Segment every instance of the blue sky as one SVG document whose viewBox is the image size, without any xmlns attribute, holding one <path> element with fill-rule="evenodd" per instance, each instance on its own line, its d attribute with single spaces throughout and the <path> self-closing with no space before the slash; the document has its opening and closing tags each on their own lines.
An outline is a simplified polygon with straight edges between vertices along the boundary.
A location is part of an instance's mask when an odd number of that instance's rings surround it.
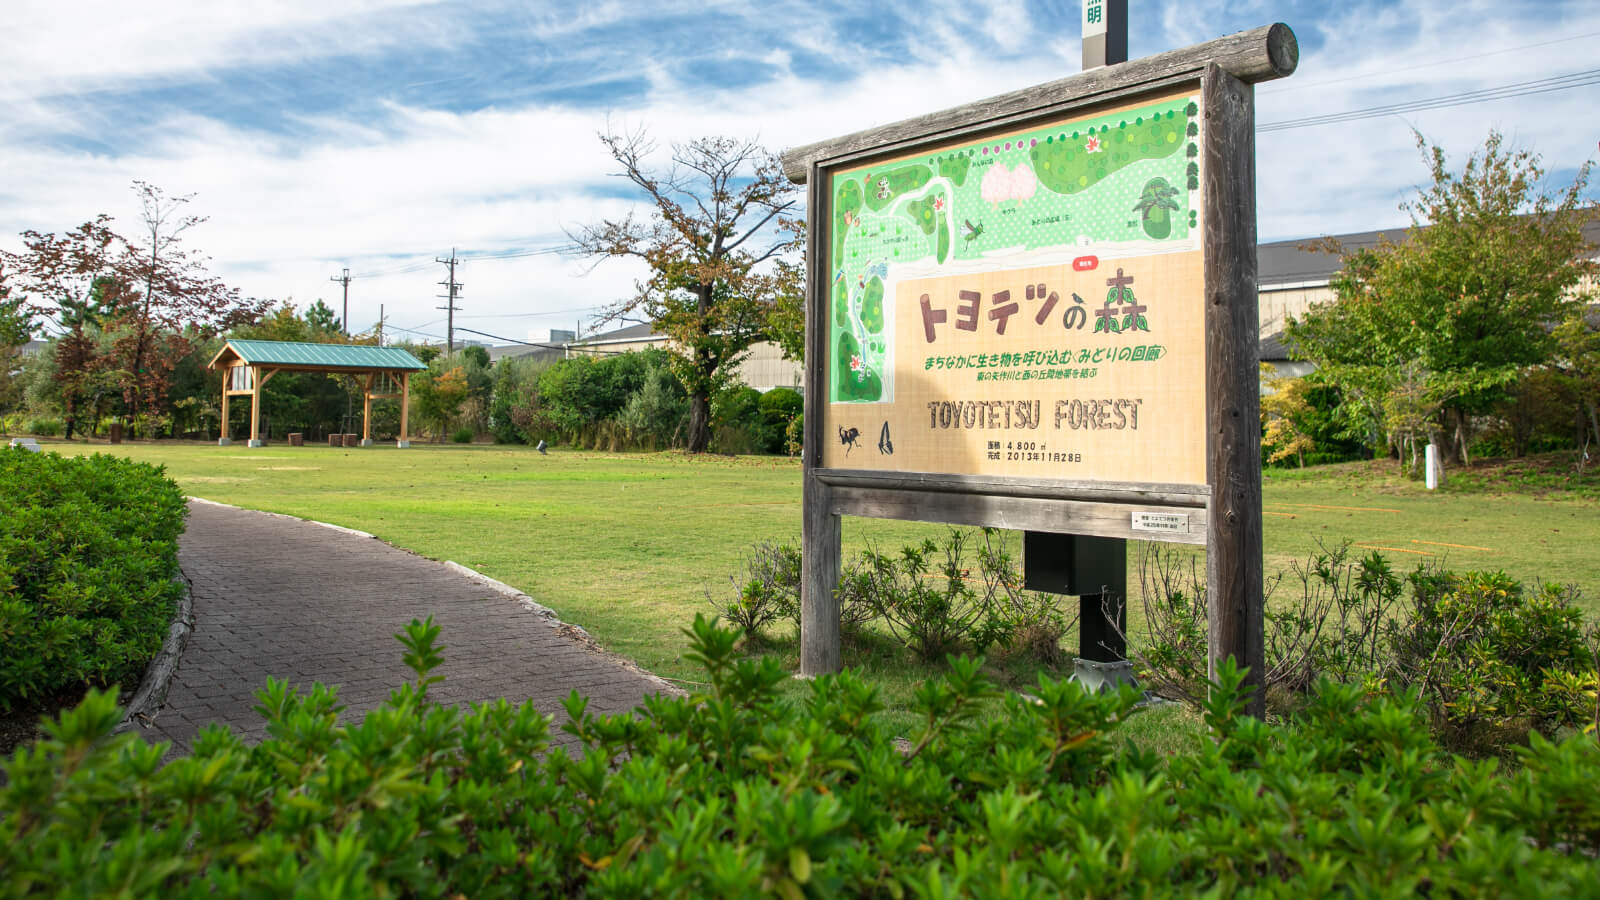
<svg viewBox="0 0 1600 900">
<path fill-rule="evenodd" d="M 211 220 L 192 234 L 191 245 L 211 254 L 214 270 L 249 295 L 338 304 L 341 289 L 327 279 L 350 267 L 352 326 L 369 327 L 383 303 L 392 327 L 442 335 L 437 257 L 457 248 L 465 257 L 459 325 L 515 339 L 588 320 L 599 307 L 628 294 L 640 272 L 623 263 L 591 264 L 556 254 L 473 260 L 566 244 L 565 230 L 626 213 L 632 203 L 595 135 L 605 129 L 645 129 L 663 145 L 711 134 L 756 138 L 776 151 L 1070 75 L 1080 69 L 1077 2 L 648 3 L 433 3 L 414 0 L 198 2 L 21 2 L 0 38 L 0 246 L 14 249 L 20 229 L 63 230 L 105 211 L 131 232 L 137 215 L 129 184 L 137 177 L 185 195 Z M 1162 52 L 1277 20 L 1293 26 L 1301 44 L 1299 72 L 1257 90 L 1259 124 L 1448 95 L 1597 69 L 1600 4 L 1585 2 L 1262 3 L 1249 0 L 1130 0 L 1130 55 Z M 1496 127 L 1516 146 L 1536 151 L 1561 185 L 1598 153 L 1600 83 L 1522 97 L 1345 123 L 1265 132 L 1258 137 L 1258 221 L 1264 241 L 1405 224 L 1399 205 L 1426 176 L 1411 139 L 1413 127 L 1461 159 Z"/>
</svg>

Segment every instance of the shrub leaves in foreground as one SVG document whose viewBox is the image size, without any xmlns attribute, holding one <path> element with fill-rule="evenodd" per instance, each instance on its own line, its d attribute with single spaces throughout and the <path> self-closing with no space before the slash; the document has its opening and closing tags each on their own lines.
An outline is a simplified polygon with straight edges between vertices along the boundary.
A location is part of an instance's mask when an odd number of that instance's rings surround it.
<svg viewBox="0 0 1600 900">
<path fill-rule="evenodd" d="M 1577 896 L 1592 891 L 1600 836 L 1600 750 L 1592 740 L 1533 741 L 1512 775 L 1439 752 L 1413 699 L 1369 696 L 1357 686 L 1324 683 L 1293 721 L 1281 727 L 1238 716 L 1241 671 L 1225 665 L 1206 710 L 1214 735 L 1170 762 L 1116 741 L 1116 727 L 1134 708 L 1134 694 L 1089 695 L 1070 682 L 1041 679 L 1033 698 L 1006 697 L 1001 715 L 973 716 L 975 705 L 994 691 L 974 660 L 951 659 L 949 675 L 916 691 L 919 726 L 906 753 L 876 726 L 877 692 L 850 673 L 815 680 L 803 701 L 784 702 L 776 690 L 787 675 L 776 663 L 735 657 L 736 634 L 699 619 L 688 635 L 712 687 L 700 695 L 650 698 L 635 715 L 595 716 L 577 694 L 566 703 L 575 755 L 550 748 L 549 717 L 499 700 L 462 711 L 428 699 L 440 653 L 436 626 L 413 622 L 400 637 L 416 677 L 358 725 L 339 724 L 336 692 L 319 685 L 303 696 L 274 680 L 258 694 L 270 737 L 253 748 L 218 726 L 201 733 L 192 756 L 160 767 L 164 748 L 109 733 L 117 717 L 113 694 L 94 692 L 6 765 L 9 786 L 0 791 L 0 867 L 5 895 L 440 897 L 598 896 L 1196 896 L 1434 895 Z"/>
</svg>

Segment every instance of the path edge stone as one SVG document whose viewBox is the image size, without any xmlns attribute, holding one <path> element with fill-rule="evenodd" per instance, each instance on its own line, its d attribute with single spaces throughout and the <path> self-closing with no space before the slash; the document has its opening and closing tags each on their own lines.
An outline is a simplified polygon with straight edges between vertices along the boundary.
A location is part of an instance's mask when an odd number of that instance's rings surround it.
<svg viewBox="0 0 1600 900">
<path fill-rule="evenodd" d="M 194 496 L 189 496 L 185 499 L 192 502 L 233 509 L 238 509 L 274 517 L 289 519 L 299 522 L 305 522 L 361 538 L 376 539 L 376 535 L 362 531 L 329 523 L 306 519 L 296 516 L 261 510 L 251 509 Z"/>
<path fill-rule="evenodd" d="M 541 604 L 525 593 L 513 587 L 451 560 L 445 560 L 442 564 L 453 571 L 515 601 L 529 611 L 546 620 L 549 625 L 592 652 L 602 655 L 618 665 L 646 679 L 659 687 L 663 693 L 675 696 L 682 696 L 686 694 L 683 688 L 623 657 L 608 650 L 581 626 L 562 622 L 555 611 Z"/>
<path fill-rule="evenodd" d="M 177 668 L 195 624 L 192 583 L 180 568 L 180 577 L 174 580 L 181 584 L 182 590 L 174 617 L 168 628 L 162 647 L 147 666 L 139 686 L 126 706 L 123 718 L 113 730 L 114 734 L 124 733 L 135 727 L 147 728 L 152 725 L 157 713 L 165 701 Z"/>
</svg>

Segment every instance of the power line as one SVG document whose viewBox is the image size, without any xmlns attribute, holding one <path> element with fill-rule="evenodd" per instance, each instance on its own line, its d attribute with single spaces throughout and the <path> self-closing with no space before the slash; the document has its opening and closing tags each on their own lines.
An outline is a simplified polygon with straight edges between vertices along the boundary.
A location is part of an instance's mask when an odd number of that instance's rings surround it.
<svg viewBox="0 0 1600 900">
<path fill-rule="evenodd" d="M 522 341 L 462 327 L 457 330 L 466 332 L 489 338 L 523 346 L 528 346 L 546 349 L 564 350 L 568 349 L 567 345 L 542 342 Z M 604 356 L 621 355 L 628 351 L 613 351 L 591 350 L 585 349 L 585 353 Z"/>
<path fill-rule="evenodd" d="M 388 328 L 393 331 L 401 332 L 437 340 L 445 340 L 445 336 L 412 328 L 408 328 L 390 325 Z"/>
<path fill-rule="evenodd" d="M 1386 68 L 1382 70 L 1343 77 L 1312 81 L 1302 81 L 1296 80 L 1279 82 L 1263 89 L 1258 87 L 1258 94 L 1271 95 L 1377 77 L 1389 77 L 1395 74 L 1480 59 L 1498 55 L 1600 36 L 1600 32 L 1590 32 L 1584 34 L 1494 50 L 1470 55 L 1426 62 L 1399 68 Z"/>
<path fill-rule="evenodd" d="M 1600 68 L 1570 74 L 1437 97 L 1266 124 L 1258 127 L 1258 133 L 1262 133 L 1374 118 L 1405 113 L 1473 104 L 1558 91 L 1600 83 Z"/>
</svg>

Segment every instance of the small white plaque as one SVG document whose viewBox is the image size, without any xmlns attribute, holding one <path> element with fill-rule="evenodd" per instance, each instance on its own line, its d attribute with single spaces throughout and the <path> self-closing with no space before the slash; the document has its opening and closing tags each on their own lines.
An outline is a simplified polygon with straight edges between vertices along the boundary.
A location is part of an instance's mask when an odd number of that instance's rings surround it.
<svg viewBox="0 0 1600 900">
<path fill-rule="evenodd" d="M 1133 511 L 1131 515 L 1131 530 L 1175 534 L 1190 534 L 1188 513 L 1180 513 Z"/>
</svg>

